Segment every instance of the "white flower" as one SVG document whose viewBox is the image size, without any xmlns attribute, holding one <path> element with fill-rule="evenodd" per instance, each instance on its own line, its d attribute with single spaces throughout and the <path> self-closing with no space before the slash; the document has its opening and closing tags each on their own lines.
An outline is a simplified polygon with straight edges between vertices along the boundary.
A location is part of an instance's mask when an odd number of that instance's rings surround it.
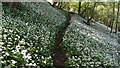
<svg viewBox="0 0 120 68">
<path fill-rule="evenodd" d="M 17 61 L 11 60 L 12 61 L 12 65 L 13 64 L 17 63 Z"/>
<path fill-rule="evenodd" d="M 10 54 L 6 52 L 5 55 L 9 56 Z"/>
</svg>

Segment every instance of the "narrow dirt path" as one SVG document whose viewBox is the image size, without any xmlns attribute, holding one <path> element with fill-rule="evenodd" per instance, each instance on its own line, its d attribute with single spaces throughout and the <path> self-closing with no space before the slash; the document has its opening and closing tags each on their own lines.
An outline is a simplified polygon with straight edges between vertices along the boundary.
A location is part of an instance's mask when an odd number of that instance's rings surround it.
<svg viewBox="0 0 120 68">
<path fill-rule="evenodd" d="M 52 56 L 53 62 L 53 64 L 55 68 L 64 68 L 64 63 L 65 63 L 67 59 L 65 51 L 64 52 L 61 46 L 61 42 L 62 44 L 64 34 L 67 28 L 70 24 L 71 16 L 69 13 L 66 17 L 66 22 L 64 27 L 57 33 L 54 46 L 56 46 L 53 48 L 55 48 L 53 52 L 53 58 Z"/>
</svg>

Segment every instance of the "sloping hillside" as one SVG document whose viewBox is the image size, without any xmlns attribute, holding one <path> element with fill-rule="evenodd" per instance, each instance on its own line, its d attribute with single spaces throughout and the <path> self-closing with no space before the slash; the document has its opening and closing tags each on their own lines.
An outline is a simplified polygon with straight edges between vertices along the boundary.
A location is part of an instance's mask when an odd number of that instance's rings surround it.
<svg viewBox="0 0 120 68">
<path fill-rule="evenodd" d="M 83 22 L 82 18 L 76 15 L 72 17 L 71 23 L 66 32 L 64 37 L 63 46 L 64 44 L 63 50 L 64 48 L 67 52 L 67 56 L 69 57 L 68 64 L 70 65 L 74 65 L 72 66 L 77 65 L 75 66 L 82 65 L 92 65 L 96 64 L 95 65 L 99 64 L 102 65 L 100 64 L 107 65 L 116 65 L 117 67 L 119 59 L 117 61 L 119 55 L 117 54 L 118 50 L 117 50 L 120 45 L 118 44 L 117 40 L 118 36 L 115 34 L 111 34 L 110 35 L 109 30 L 106 30 L 104 25 L 97 23 L 96 22 L 91 24 L 91 26 L 89 26 L 83 23 Z"/>
<path fill-rule="evenodd" d="M 45 3 L 40 2 L 42 3 L 22 3 L 20 7 L 22 9 L 18 10 L 13 8 L 14 9 L 10 9 L 4 6 L 3 9 L 4 11 L 2 19 L 3 19 L 2 23 L 3 29 L 2 38 L 3 44 L 2 46 L 3 50 L 2 54 L 4 58 L 2 63 L 8 65 L 12 63 L 17 63 L 16 65 L 20 66 L 20 65 L 28 63 L 34 63 L 38 65 L 44 66 L 46 65 L 51 66 L 52 64 L 52 60 L 51 55 L 55 41 L 54 42 L 56 32 L 58 32 L 59 28 L 60 30 L 63 25 L 64 27 L 65 17 L 64 15 L 63 15 L 58 11 L 53 8 L 47 3 L 43 2 Z M 17 55 L 21 55 L 15 58 L 13 58 Z M 21 54 L 25 54 L 24 55 L 23 57 Z M 28 55 L 26 56 L 25 56 L 26 53 Z M 8 62 L 10 63 L 5 63 Z M 12 58 L 9 58 L 10 57 Z M 14 61 L 11 61 L 12 60 Z M 32 61 L 33 60 L 35 61 Z M 24 62 L 26 63 L 23 63 Z"/>
<path fill-rule="evenodd" d="M 1 45 L 2 51 L 2 61 L 1 61 L 3 65 L 7 66 L 11 65 L 12 66 L 16 65 L 17 66 L 25 65 L 27 64 L 45 66 L 53 66 L 52 53 L 52 52 L 54 48 L 55 38 L 57 33 L 61 28 L 65 26 L 65 23 L 66 19 L 63 12 L 57 10 L 52 7 L 47 3 L 46 2 L 40 3 L 22 3 L 19 10 L 14 8 L 10 8 L 3 6 L 2 25 L 2 43 L 1 41 L 2 47 Z M 87 26 L 87 25 L 83 23 L 83 18 L 77 15 L 73 15 L 70 22 L 71 22 L 66 31 L 63 40 L 62 45 L 61 45 L 66 52 L 66 56 L 68 57 L 68 61 L 66 62 L 66 66 L 78 66 L 83 65 L 81 66 L 90 65 L 105 65 L 118 66 L 118 58 L 119 56 L 117 52 L 118 52 L 119 46 L 117 39 L 118 38 L 117 34 L 110 34 L 108 29 L 105 28 L 107 27 L 103 25 L 98 23 L 92 23 L 91 26 Z"/>
</svg>

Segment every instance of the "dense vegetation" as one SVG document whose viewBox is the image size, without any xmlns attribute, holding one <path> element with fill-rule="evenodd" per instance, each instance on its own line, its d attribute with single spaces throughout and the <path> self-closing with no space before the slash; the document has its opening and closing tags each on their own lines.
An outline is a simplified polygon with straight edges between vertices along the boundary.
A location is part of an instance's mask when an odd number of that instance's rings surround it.
<svg viewBox="0 0 120 68">
<path fill-rule="evenodd" d="M 19 8 L 10 8 L 5 6 L 1 7 L 3 8 L 2 15 L 2 23 L 0 27 L 3 27 L 0 29 L 1 33 L 0 38 L 3 41 L 0 41 L 1 46 L 0 47 L 2 50 L 2 56 L 0 61 L 2 64 L 2 66 L 16 66 L 31 65 L 36 66 L 48 67 L 48 66 L 52 68 L 54 67 L 53 61 L 54 61 L 52 57 L 53 56 L 53 52 L 55 49 L 54 47 L 57 33 L 64 28 L 66 21 L 66 16 L 71 13 L 67 11 L 72 11 L 70 22 L 70 23 L 67 28 L 63 34 L 64 34 L 61 45 L 63 51 L 65 51 L 67 57 L 67 61 L 64 63 L 66 68 L 72 67 L 85 66 L 119 66 L 120 63 L 119 52 L 120 45 L 119 42 L 120 33 L 118 32 L 114 33 L 110 33 L 111 31 L 110 27 L 113 22 L 113 31 L 114 31 L 116 23 L 115 25 L 116 20 L 114 19 L 115 13 L 117 14 L 116 19 L 118 14 L 116 12 L 113 12 L 111 8 L 116 9 L 119 4 L 115 3 L 116 8 L 110 4 L 114 4 L 112 3 L 97 3 L 97 7 L 94 3 L 90 3 L 82 2 L 81 4 L 81 8 L 79 14 L 76 14 L 78 9 L 78 3 L 58 3 L 53 7 L 57 7 L 55 8 L 54 8 L 49 4 L 45 2 L 27 3 L 20 3 Z M 86 26 L 87 20 L 90 20 L 90 24 Z M 98 21 L 105 24 L 105 25 L 99 23 L 94 21 Z M 94 7 L 95 5 L 94 9 L 90 9 Z M 62 8 L 62 11 L 61 9 L 57 8 Z"/>
<path fill-rule="evenodd" d="M 3 65 L 10 65 L 13 63 L 18 66 L 25 65 L 23 64 L 30 63 L 34 63 L 41 66 L 51 66 L 52 64 L 51 55 L 54 43 L 54 40 L 55 34 L 58 30 L 59 29 L 64 25 L 65 17 L 60 13 L 54 9 L 55 8 L 49 7 L 48 8 L 45 6 L 50 6 L 49 4 L 45 3 L 22 3 L 21 6 L 22 9 L 20 10 L 14 9 L 10 9 L 7 7 L 3 7 L 3 11 L 4 9 L 2 20 L 3 18 L 2 24 L 3 28 L 2 39 L 3 44 L 2 51 L 3 51 L 2 54 L 4 58 L 3 59 Z M 59 19 L 54 19 L 54 18 L 58 18 Z M 39 8 L 38 6 L 39 4 Z M 49 11 L 46 11 L 47 10 Z M 53 13 L 55 14 L 52 14 Z"/>
</svg>

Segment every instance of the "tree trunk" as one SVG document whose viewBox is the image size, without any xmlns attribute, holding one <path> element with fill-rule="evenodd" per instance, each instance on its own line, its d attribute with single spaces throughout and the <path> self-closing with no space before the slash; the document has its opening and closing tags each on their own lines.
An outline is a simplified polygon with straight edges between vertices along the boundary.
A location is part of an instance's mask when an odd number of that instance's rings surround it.
<svg viewBox="0 0 120 68">
<path fill-rule="evenodd" d="M 62 7 L 63 2 L 58 2 L 57 8 L 58 7 L 60 10 Z"/>
<path fill-rule="evenodd" d="M 88 1 L 85 5 L 85 9 L 81 12 L 81 15 L 84 19 L 84 14 L 88 8 L 89 4 L 89 3 Z"/>
<path fill-rule="evenodd" d="M 53 2 L 53 5 L 51 6 L 56 7 L 57 2 Z"/>
<path fill-rule="evenodd" d="M 65 5 L 61 8 L 65 8 L 69 3 L 70 2 L 65 2 Z"/>
<path fill-rule="evenodd" d="M 120 2 L 118 2 L 118 8 L 116 21 L 116 26 L 115 33 L 119 32 L 118 31 L 118 25 L 119 13 L 119 6 Z"/>
<path fill-rule="evenodd" d="M 92 15 L 89 19 L 88 17 L 87 25 L 90 25 L 90 22 L 94 16 L 94 10 L 96 6 L 96 2 L 95 1 L 93 8 L 91 12 Z"/>
<path fill-rule="evenodd" d="M 115 11 L 115 3 L 113 3 L 113 15 L 111 25 L 111 29 L 110 33 L 112 33 L 113 29 L 114 22 L 115 18 L 114 19 Z"/>
<path fill-rule="evenodd" d="M 79 2 L 78 13 L 79 15 L 81 11 L 81 2 Z"/>
<path fill-rule="evenodd" d="M 10 8 L 18 8 L 19 7 L 19 3 L 21 2 L 3 2 L 3 6 L 4 5 Z"/>
</svg>

